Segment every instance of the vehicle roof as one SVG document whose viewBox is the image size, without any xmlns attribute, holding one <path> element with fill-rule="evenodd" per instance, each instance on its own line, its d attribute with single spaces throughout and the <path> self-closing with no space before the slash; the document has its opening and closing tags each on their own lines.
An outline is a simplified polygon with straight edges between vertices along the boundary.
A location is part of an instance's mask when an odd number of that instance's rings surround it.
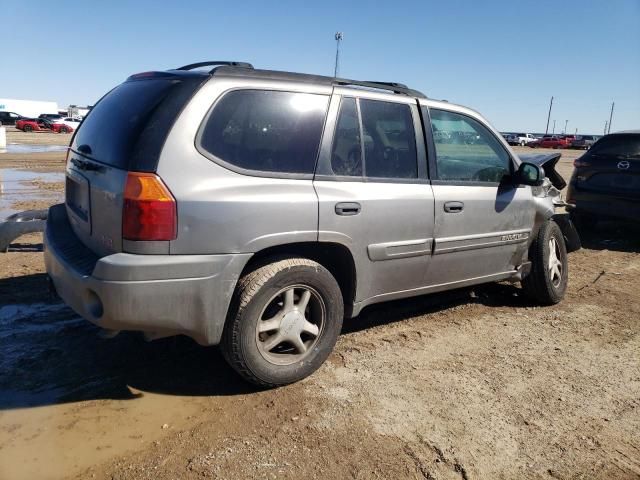
<svg viewBox="0 0 640 480">
<path fill-rule="evenodd" d="M 395 82 L 367 81 L 355 80 L 338 77 L 333 77 L 311 74 L 263 69 L 256 69 L 249 66 L 224 65 L 220 65 L 208 71 L 189 70 L 190 65 L 181 68 L 168 71 L 172 74 L 189 75 L 204 75 L 232 77 L 249 78 L 272 80 L 289 81 L 310 84 L 330 86 L 340 86 L 349 88 L 353 86 L 363 88 L 380 89 L 425 99 L 428 98 L 422 92 L 410 88 L 403 84 Z M 192 64 L 199 66 L 202 64 Z"/>
<path fill-rule="evenodd" d="M 611 134 L 611 135 L 620 134 L 640 134 L 640 130 L 627 130 L 625 131 L 618 131 Z"/>
<path fill-rule="evenodd" d="M 490 124 L 480 112 L 465 106 L 453 103 L 446 100 L 437 100 L 429 98 L 424 94 L 403 84 L 394 82 L 365 81 L 303 73 L 261 69 L 256 69 L 250 64 L 242 62 L 212 61 L 210 62 L 199 62 L 163 72 L 145 72 L 131 76 L 129 79 L 142 79 L 149 76 L 178 75 L 185 77 L 227 77 L 246 78 L 264 80 L 273 80 L 331 87 L 338 87 L 356 92 L 369 91 L 385 91 L 389 94 L 398 94 L 410 98 L 414 97 L 420 100 L 420 104 L 433 108 L 453 111 L 482 119 L 485 123 Z M 210 69 L 198 70 L 203 67 Z M 499 133 L 491 127 L 497 135 Z"/>
</svg>

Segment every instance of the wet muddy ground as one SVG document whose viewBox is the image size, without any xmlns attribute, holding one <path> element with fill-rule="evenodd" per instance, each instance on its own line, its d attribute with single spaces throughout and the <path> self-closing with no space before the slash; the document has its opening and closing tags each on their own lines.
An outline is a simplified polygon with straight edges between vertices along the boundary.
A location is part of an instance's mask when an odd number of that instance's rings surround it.
<svg viewBox="0 0 640 480">
<path fill-rule="evenodd" d="M 618 224 L 605 224 L 584 234 L 585 249 L 570 255 L 570 287 L 566 299 L 557 307 L 541 308 L 526 302 L 517 286 L 498 284 L 380 305 L 347 322 L 334 353 L 320 371 L 305 381 L 278 390 L 258 391 L 238 380 L 214 348 L 201 348 L 185 337 L 147 343 L 135 333 L 104 340 L 95 328 L 48 294 L 41 251 L 41 234 L 19 238 L 7 254 L 0 254 L 0 479 L 95 478 L 336 478 L 511 479 L 640 478 L 640 289 L 640 242 L 638 234 Z M 33 154 L 0 154 L 0 174 L 17 182 L 19 193 L 5 185 L 0 201 L 7 208 L 22 208 L 20 202 L 42 208 L 63 191 L 60 174 L 64 167 L 64 152 Z M 571 151 L 560 167 L 564 176 L 571 171 Z M 46 175 L 37 179 L 18 172 Z"/>
</svg>

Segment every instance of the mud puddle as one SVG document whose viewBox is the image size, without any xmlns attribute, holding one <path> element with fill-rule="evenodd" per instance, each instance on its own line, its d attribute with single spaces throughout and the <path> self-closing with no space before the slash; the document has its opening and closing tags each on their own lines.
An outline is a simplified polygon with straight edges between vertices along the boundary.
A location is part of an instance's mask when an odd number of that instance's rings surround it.
<svg viewBox="0 0 640 480">
<path fill-rule="evenodd" d="M 0 445 L 0 478 L 62 478 L 112 457 L 150 445 L 162 437 L 194 424 L 202 412 L 213 408 L 211 402 L 222 396 L 233 402 L 232 396 L 244 388 L 224 365 L 216 349 L 203 348 L 186 338 L 175 338 L 146 343 L 139 334 L 124 333 L 111 340 L 101 338 L 97 327 L 77 316 L 60 301 L 0 305 Z"/>
<path fill-rule="evenodd" d="M 62 183 L 64 179 L 64 174 L 60 172 L 35 172 L 10 168 L 6 169 L 0 169 L 0 221 L 12 214 L 22 210 L 22 208 L 16 208 L 16 205 L 27 205 L 31 203 L 42 202 L 46 202 L 52 204 L 62 200 L 63 196 L 62 188 Z M 59 184 L 60 188 L 47 188 L 48 185 L 58 186 L 54 184 Z"/>
</svg>

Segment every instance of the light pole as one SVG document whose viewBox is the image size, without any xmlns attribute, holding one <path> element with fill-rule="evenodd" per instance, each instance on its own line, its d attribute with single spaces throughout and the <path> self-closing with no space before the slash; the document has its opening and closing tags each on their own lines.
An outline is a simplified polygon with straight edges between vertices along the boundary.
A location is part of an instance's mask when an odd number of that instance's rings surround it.
<svg viewBox="0 0 640 480">
<path fill-rule="evenodd" d="M 607 133 L 607 131 L 608 121 L 605 121 L 604 129 L 603 134 L 606 135 Z"/>
<path fill-rule="evenodd" d="M 567 135 L 565 134 L 567 134 L 567 130 L 568 120 L 565 120 L 565 126 L 563 134 Z"/>
<path fill-rule="evenodd" d="M 335 62 L 334 73 L 334 77 L 337 77 L 338 73 L 339 61 L 339 54 L 340 44 L 343 39 L 343 33 L 341 32 L 336 32 L 335 34 L 336 46 L 336 53 Z"/>
<path fill-rule="evenodd" d="M 550 102 L 548 114 L 547 125 L 546 124 L 545 134 L 549 133 L 548 132 L 548 129 L 550 118 L 551 111 L 553 103 L 554 98 L 552 95 Z"/>
<path fill-rule="evenodd" d="M 552 134 L 556 133 L 555 132 L 555 128 L 556 122 L 555 118 L 553 122 L 553 127 Z"/>
<path fill-rule="evenodd" d="M 610 133 L 612 121 L 612 117 L 615 103 L 613 102 L 612 102 L 608 127 L 607 133 Z"/>
</svg>

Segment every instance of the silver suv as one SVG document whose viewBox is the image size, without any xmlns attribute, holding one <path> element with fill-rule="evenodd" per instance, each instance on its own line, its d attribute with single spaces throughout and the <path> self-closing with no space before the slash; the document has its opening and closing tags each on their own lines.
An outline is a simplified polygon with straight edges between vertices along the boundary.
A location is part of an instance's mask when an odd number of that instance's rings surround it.
<svg viewBox="0 0 640 480">
<path fill-rule="evenodd" d="M 249 381 L 266 386 L 287 384 L 308 376 L 326 360 L 338 338 L 344 317 L 355 317 L 366 305 L 488 282 L 521 280 L 525 293 L 544 305 L 561 301 L 567 285 L 567 250 L 573 249 L 571 223 L 554 221 L 554 206 L 564 182 L 552 169 L 560 154 L 522 161 L 478 112 L 446 102 L 432 100 L 403 85 L 261 70 L 239 62 L 203 62 L 174 70 L 135 74 L 105 95 L 91 111 L 73 137 L 66 165 L 66 202 L 50 209 L 45 238 L 45 265 L 58 293 L 76 312 L 107 331 L 142 330 L 149 339 L 184 333 L 203 345 L 219 344 L 230 365 Z"/>
</svg>

